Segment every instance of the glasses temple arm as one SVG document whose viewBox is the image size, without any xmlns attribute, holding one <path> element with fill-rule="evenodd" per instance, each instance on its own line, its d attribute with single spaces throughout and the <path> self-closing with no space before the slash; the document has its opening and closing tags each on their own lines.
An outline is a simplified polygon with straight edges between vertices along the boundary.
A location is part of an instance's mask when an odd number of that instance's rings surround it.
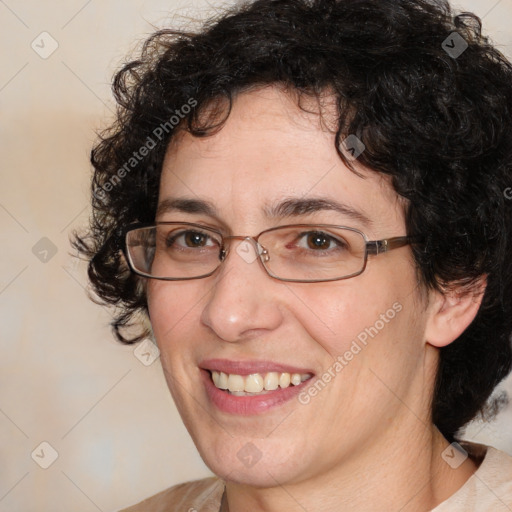
<svg viewBox="0 0 512 512">
<path fill-rule="evenodd" d="M 375 255 L 408 245 L 412 243 L 420 241 L 420 237 L 414 236 L 400 236 L 387 239 L 380 240 L 368 241 L 366 245 L 367 247 L 367 254 Z"/>
</svg>

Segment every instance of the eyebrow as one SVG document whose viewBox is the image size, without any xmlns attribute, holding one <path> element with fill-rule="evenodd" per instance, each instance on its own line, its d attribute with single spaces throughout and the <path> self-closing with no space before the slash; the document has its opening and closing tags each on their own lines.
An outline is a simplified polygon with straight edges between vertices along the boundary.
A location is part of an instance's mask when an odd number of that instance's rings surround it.
<svg viewBox="0 0 512 512">
<path fill-rule="evenodd" d="M 351 207 L 328 198 L 316 197 L 308 198 L 290 198 L 266 207 L 264 211 L 267 217 L 272 218 L 278 218 L 304 215 L 321 211 L 334 211 L 341 214 L 369 227 L 372 226 L 372 221 L 362 212 Z"/>
<path fill-rule="evenodd" d="M 310 214 L 321 211 L 335 211 L 370 228 L 374 224 L 364 213 L 353 208 L 328 198 L 317 197 L 309 198 L 288 198 L 272 204 L 265 205 L 263 211 L 267 218 L 276 220 L 280 218 L 293 217 Z M 215 206 L 210 202 L 206 200 L 190 198 L 168 198 L 161 201 L 157 207 L 156 218 L 168 212 L 180 212 L 194 214 L 202 214 L 214 218 L 219 219 Z"/>
<path fill-rule="evenodd" d="M 165 213 L 176 211 L 185 213 L 198 214 L 203 214 L 212 217 L 217 217 L 216 209 L 211 202 L 204 200 L 184 198 L 167 198 L 159 203 L 156 212 L 156 218 L 157 218 Z"/>
</svg>

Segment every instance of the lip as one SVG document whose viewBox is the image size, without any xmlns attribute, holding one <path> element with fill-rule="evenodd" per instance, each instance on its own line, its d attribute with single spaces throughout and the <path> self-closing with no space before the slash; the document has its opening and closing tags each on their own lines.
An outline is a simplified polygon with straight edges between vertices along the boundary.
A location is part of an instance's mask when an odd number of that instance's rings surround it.
<svg viewBox="0 0 512 512">
<path fill-rule="evenodd" d="M 314 373 L 311 369 L 303 368 L 267 361 L 241 361 L 222 359 L 211 359 L 200 362 L 199 366 L 201 369 L 211 371 L 215 370 L 230 374 L 235 374 L 244 376 L 256 373 L 260 373 L 262 374 L 270 372 L 309 374 L 314 375 Z"/>
<path fill-rule="evenodd" d="M 285 365 L 262 361 L 234 361 L 217 359 L 202 362 L 200 366 L 201 373 L 208 397 L 214 406 L 225 413 L 243 416 L 262 414 L 283 405 L 291 400 L 300 393 L 303 388 L 310 383 L 309 379 L 296 386 L 290 386 L 283 389 L 279 388 L 262 395 L 248 396 L 236 396 L 217 388 L 213 383 L 210 372 L 214 370 L 241 375 L 248 375 L 252 373 L 264 373 L 272 371 L 294 373 L 308 373 L 314 375 L 311 371 Z"/>
</svg>

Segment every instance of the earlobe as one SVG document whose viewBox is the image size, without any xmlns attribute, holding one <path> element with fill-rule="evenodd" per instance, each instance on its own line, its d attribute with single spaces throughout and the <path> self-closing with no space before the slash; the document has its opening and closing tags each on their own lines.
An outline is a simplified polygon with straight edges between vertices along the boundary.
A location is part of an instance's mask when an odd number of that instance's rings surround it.
<svg viewBox="0 0 512 512">
<path fill-rule="evenodd" d="M 470 289 L 462 287 L 453 288 L 444 293 L 437 291 L 432 291 L 430 296 L 429 313 L 425 330 L 425 338 L 426 342 L 433 346 L 440 348 L 448 345 L 457 339 L 467 328 L 475 318 L 480 307 L 485 291 L 487 283 L 486 276 L 482 276 L 477 282 L 472 285 Z"/>
</svg>

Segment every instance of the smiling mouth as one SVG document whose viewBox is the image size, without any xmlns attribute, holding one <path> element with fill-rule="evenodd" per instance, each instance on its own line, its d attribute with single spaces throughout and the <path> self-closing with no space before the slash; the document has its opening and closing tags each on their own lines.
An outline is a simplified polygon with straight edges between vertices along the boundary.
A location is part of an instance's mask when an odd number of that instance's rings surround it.
<svg viewBox="0 0 512 512">
<path fill-rule="evenodd" d="M 273 391 L 299 385 L 312 377 L 312 374 L 306 373 L 302 374 L 298 373 L 278 372 L 254 373 L 247 375 L 229 374 L 222 372 L 213 370 L 208 373 L 215 387 L 228 393 L 237 396 L 256 396 L 266 394 Z"/>
</svg>

